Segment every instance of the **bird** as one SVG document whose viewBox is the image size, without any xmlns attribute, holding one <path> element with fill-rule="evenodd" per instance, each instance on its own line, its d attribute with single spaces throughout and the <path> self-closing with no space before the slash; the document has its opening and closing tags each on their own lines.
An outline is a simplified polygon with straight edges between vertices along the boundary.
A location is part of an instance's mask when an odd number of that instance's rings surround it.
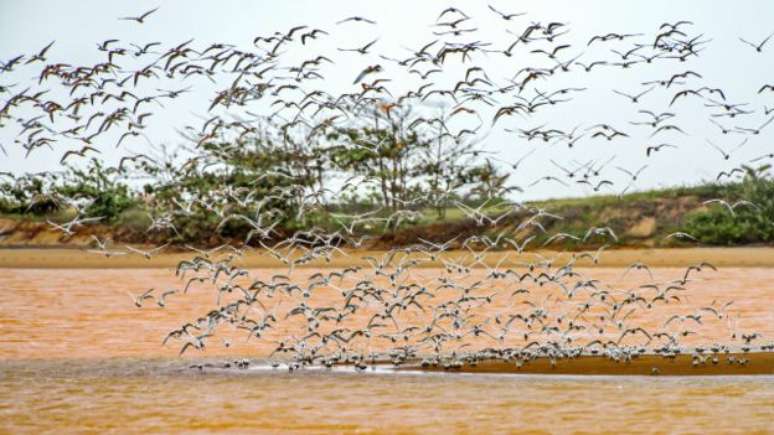
<svg viewBox="0 0 774 435">
<path fill-rule="evenodd" d="M 617 40 L 622 41 L 626 39 L 642 36 L 644 35 L 640 33 L 632 34 L 609 33 L 604 35 L 595 35 L 587 42 L 587 46 L 591 46 L 594 42 L 598 41 L 605 42 L 612 40 Z"/>
<path fill-rule="evenodd" d="M 374 25 L 377 24 L 375 21 L 359 16 L 353 16 L 341 20 L 335 23 L 338 25 L 343 24 L 349 22 L 360 22 Z"/>
<path fill-rule="evenodd" d="M 167 247 L 171 243 L 167 243 L 160 246 L 155 247 L 150 250 L 146 251 L 135 248 L 131 246 L 124 246 L 129 251 L 143 256 L 146 260 L 150 260 L 154 254 L 161 251 Z"/>
<path fill-rule="evenodd" d="M 585 64 L 581 62 L 577 61 L 576 60 L 575 64 L 581 66 L 587 73 L 592 71 L 593 68 L 598 65 L 608 65 L 610 64 L 606 61 L 594 61 L 588 64 Z"/>
<path fill-rule="evenodd" d="M 128 293 L 132 300 L 134 304 L 137 308 L 142 308 L 144 300 L 153 299 L 155 298 L 152 294 L 155 290 L 152 288 L 138 295 L 134 295 L 130 293 Z"/>
<path fill-rule="evenodd" d="M 668 81 L 667 80 L 666 86 L 667 88 L 671 87 L 672 83 L 673 85 L 677 79 L 685 79 L 691 76 L 698 78 L 703 78 L 702 75 L 696 72 L 688 70 L 682 73 L 672 75 Z"/>
<path fill-rule="evenodd" d="M 687 135 L 687 133 L 678 126 L 676 125 L 662 125 L 658 127 L 651 133 L 650 137 L 652 138 L 662 132 L 667 131 L 672 131 L 682 133 L 683 135 Z"/>
<path fill-rule="evenodd" d="M 722 178 L 727 177 L 731 177 L 737 173 L 741 174 L 745 171 L 741 168 L 734 168 L 728 171 L 723 171 L 719 172 L 716 178 L 717 181 L 720 181 Z"/>
<path fill-rule="evenodd" d="M 493 12 L 502 18 L 503 20 L 508 21 L 512 20 L 514 18 L 521 16 L 526 15 L 526 13 L 512 13 L 508 14 L 501 12 L 496 9 L 491 5 L 488 5 L 488 8 Z"/>
<path fill-rule="evenodd" d="M 469 16 L 459 9 L 455 7 L 448 7 L 442 11 L 441 12 L 437 18 L 436 21 L 438 21 L 446 15 L 449 14 L 456 14 L 461 16 L 465 18 L 470 18 Z"/>
<path fill-rule="evenodd" d="M 719 152 L 724 160 L 730 160 L 732 154 L 740 149 L 745 146 L 749 139 L 744 139 L 741 143 L 732 149 L 727 151 L 715 144 L 707 138 L 706 142 L 713 148 Z"/>
<path fill-rule="evenodd" d="M 616 166 L 616 169 L 630 176 L 632 181 L 637 181 L 637 180 L 639 176 L 648 166 L 647 164 L 640 167 L 640 168 L 633 172 L 627 169 L 622 167 Z"/>
<path fill-rule="evenodd" d="M 360 72 L 353 82 L 353 84 L 357 84 L 361 82 L 366 76 L 371 74 L 376 73 L 383 71 L 383 69 L 381 65 L 375 64 L 377 65 L 373 65 L 369 66 Z"/>
<path fill-rule="evenodd" d="M 752 162 L 757 162 L 763 160 L 770 159 L 774 159 L 774 153 L 768 153 L 755 158 L 749 161 Z"/>
<path fill-rule="evenodd" d="M 551 51 L 547 51 L 542 49 L 536 49 L 531 51 L 531 53 L 538 53 L 545 54 L 548 58 L 553 59 L 555 59 L 558 52 L 562 50 L 570 48 L 570 45 L 566 44 L 562 44 L 564 45 L 559 45 L 552 48 Z"/>
<path fill-rule="evenodd" d="M 735 128 L 736 131 L 743 133 L 755 135 L 759 135 L 764 128 L 771 124 L 774 120 L 774 116 L 765 121 L 761 125 L 756 128 L 738 127 Z"/>
<path fill-rule="evenodd" d="M 595 184 L 588 180 L 584 179 L 580 180 L 576 182 L 582 184 L 587 184 L 591 187 L 594 192 L 598 192 L 602 189 L 601 188 L 607 185 L 612 187 L 614 184 L 612 181 L 608 180 L 601 180 Z"/>
<path fill-rule="evenodd" d="M 768 42 L 774 35 L 774 33 L 773 33 L 768 36 L 761 42 L 758 44 L 753 43 L 746 40 L 740 37 L 739 40 L 746 45 L 747 45 L 753 48 L 758 53 L 762 53 L 764 47 Z"/>
<path fill-rule="evenodd" d="M 177 291 L 175 290 L 167 290 L 160 295 L 157 300 L 157 305 L 162 308 L 166 308 L 166 298 L 171 295 L 177 293 Z"/>
<path fill-rule="evenodd" d="M 160 8 L 156 7 L 141 14 L 140 16 L 136 17 L 122 17 L 118 20 L 135 21 L 140 24 L 143 24 L 145 19 L 159 9 Z"/>
<path fill-rule="evenodd" d="M 369 49 L 378 41 L 378 38 L 377 38 L 360 47 L 348 49 L 344 49 L 340 48 L 337 50 L 344 52 L 356 52 L 363 55 L 367 54 Z"/>
<path fill-rule="evenodd" d="M 55 41 L 52 41 L 44 47 L 37 53 L 30 57 L 24 64 L 31 64 L 35 62 L 46 62 L 46 55 L 50 48 L 54 45 Z M 6 65 L 4 65 L 3 69 L 10 69 L 17 61 L 21 60 L 21 57 L 9 61 Z"/>
<path fill-rule="evenodd" d="M 721 199 L 711 199 L 702 202 L 703 205 L 717 204 L 721 205 L 727 209 L 731 215 L 736 215 L 735 210 L 739 207 L 743 207 L 741 206 L 752 208 L 760 211 L 760 207 L 752 202 L 747 200 L 741 200 L 731 203 Z"/>
<path fill-rule="evenodd" d="M 663 143 L 658 145 L 652 146 L 647 146 L 646 149 L 646 157 L 650 157 L 653 152 L 657 152 L 664 148 L 678 148 L 677 146 L 670 144 Z"/>
<path fill-rule="evenodd" d="M 674 238 L 684 240 L 690 240 L 698 243 L 698 239 L 690 234 L 683 232 L 678 231 L 668 234 L 665 238 L 664 236 L 664 240 L 669 240 Z"/>
<path fill-rule="evenodd" d="M 302 45 L 306 45 L 307 40 L 310 39 L 317 39 L 319 34 L 325 35 L 329 35 L 329 33 L 324 30 L 320 29 L 314 29 L 310 31 L 301 35 L 301 39 Z M 324 59 L 330 61 L 330 60 L 323 56 L 320 56 L 321 59 Z"/>
<path fill-rule="evenodd" d="M 708 268 L 716 272 L 717 272 L 717 268 L 713 265 L 707 262 L 701 262 L 701 263 L 693 265 L 687 267 L 682 279 L 680 281 L 681 284 L 684 285 L 688 282 L 688 278 L 691 272 L 695 271 L 700 273 L 704 268 Z"/>
<path fill-rule="evenodd" d="M 587 231 L 582 240 L 585 242 L 595 235 L 602 235 L 607 236 L 611 238 L 617 242 L 618 238 L 614 231 L 609 227 L 590 227 Z"/>
<path fill-rule="evenodd" d="M 622 276 L 623 278 L 627 274 L 632 270 L 643 270 L 647 272 L 651 280 L 653 280 L 653 275 L 649 267 L 645 264 L 641 262 L 635 262 L 628 266 L 624 272 Z"/>
<path fill-rule="evenodd" d="M 689 96 L 689 95 L 693 95 L 701 98 L 702 97 L 700 93 L 696 90 L 689 89 L 685 89 L 676 93 L 673 97 L 670 103 L 670 106 L 674 105 L 674 104 L 679 98 L 683 98 Z"/>
<path fill-rule="evenodd" d="M 60 164 L 64 164 L 68 157 L 75 155 L 76 156 L 85 157 L 86 153 L 89 152 L 101 153 L 101 151 L 91 146 L 86 145 L 79 150 L 69 150 L 63 154 L 59 162 Z"/>
<path fill-rule="evenodd" d="M 101 221 L 105 217 L 82 217 L 79 213 L 76 217 L 69 221 L 61 224 L 56 223 L 49 220 L 46 221 L 49 225 L 62 232 L 67 236 L 71 236 L 76 233 L 72 230 L 76 227 L 81 226 L 88 223 L 93 223 Z"/>
<path fill-rule="evenodd" d="M 622 91 L 613 90 L 613 92 L 619 95 L 626 97 L 631 100 L 632 103 L 638 103 L 640 98 L 647 94 L 651 92 L 656 87 L 652 87 L 647 89 L 646 90 L 635 95 L 632 95 L 621 92 Z"/>
</svg>

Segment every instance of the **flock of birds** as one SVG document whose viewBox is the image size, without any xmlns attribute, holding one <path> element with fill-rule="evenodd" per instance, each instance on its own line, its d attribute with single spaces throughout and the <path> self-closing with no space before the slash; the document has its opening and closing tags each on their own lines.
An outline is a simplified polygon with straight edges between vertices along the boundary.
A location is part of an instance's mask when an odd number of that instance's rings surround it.
<svg viewBox="0 0 774 435">
<path fill-rule="evenodd" d="M 201 251 L 199 256 L 179 263 L 176 270 L 182 286 L 157 293 L 153 288 L 132 297 L 137 308 L 154 303 L 163 308 L 171 299 L 208 289 L 216 296 L 216 309 L 169 332 L 162 343 L 179 342 L 181 355 L 191 350 L 205 350 L 208 341 L 221 333 L 229 337 L 235 334 L 274 347 L 267 357 L 273 366 L 286 365 L 290 371 L 305 367 L 350 364 L 361 370 L 381 364 L 399 365 L 410 363 L 453 369 L 483 361 L 502 360 L 520 367 L 537 358 L 548 358 L 553 366 L 565 359 L 598 354 L 622 363 L 652 352 L 669 359 L 689 353 L 694 365 L 728 363 L 744 366 L 748 359 L 727 355 L 732 352 L 773 351 L 774 344 L 762 342 L 762 334 L 738 328 L 733 299 L 696 307 L 690 303 L 690 284 L 704 280 L 701 275 L 718 270 L 706 261 L 689 267 L 671 279 L 657 279 L 646 264 L 637 261 L 626 268 L 616 282 L 604 283 L 586 271 L 576 270 L 576 264 L 598 262 L 604 247 L 596 251 L 573 253 L 566 262 L 539 254 L 510 256 L 516 241 L 502 234 L 495 240 L 474 235 L 462 241 L 466 253 L 461 256 L 445 256 L 453 241 L 440 244 L 429 241 L 364 258 L 369 266 L 292 269 L 313 260 L 326 259 L 341 248 L 326 234 L 300 230 L 291 240 L 264 249 L 287 266 L 287 271 L 274 269 L 253 271 L 235 265 L 246 251 L 228 245 Z M 703 331 L 724 331 L 716 342 L 701 341 Z M 246 367 L 250 362 L 241 359 L 235 366 Z M 680 344 L 694 338 L 693 347 Z M 231 346 L 231 339 L 222 339 L 225 346 Z"/>
<path fill-rule="evenodd" d="M 219 217 L 219 230 L 234 220 L 251 227 L 245 239 L 215 248 L 185 246 L 196 256 L 177 265 L 181 288 L 158 291 L 151 289 L 131 297 L 138 309 L 153 303 L 162 308 L 191 292 L 212 291 L 215 308 L 169 333 L 163 344 L 179 343 L 181 354 L 202 349 L 225 328 L 243 333 L 245 338 L 273 344 L 269 360 L 293 370 L 308 366 L 350 363 L 361 370 L 378 361 L 455 368 L 494 358 L 522 365 L 536 358 L 563 359 L 598 353 L 623 363 L 651 351 L 668 358 L 690 352 L 694 365 L 719 363 L 719 356 L 730 351 L 726 342 L 706 343 L 689 348 L 681 343 L 701 336 L 702 330 L 724 328 L 743 350 L 774 350 L 759 333 L 738 329 L 732 300 L 694 308 L 688 303 L 691 284 L 716 267 L 700 263 L 669 279 L 656 279 L 646 264 L 632 263 L 617 282 L 603 283 L 576 265 L 598 262 L 605 248 L 618 242 L 618 236 L 605 224 L 577 234 L 551 233 L 544 244 L 535 246 L 535 232 L 547 232 L 545 223 L 563 217 L 518 201 L 501 202 L 493 214 L 489 200 L 543 183 L 583 185 L 596 193 L 620 184 L 606 175 L 615 170 L 625 178 L 624 193 L 634 185 L 650 165 L 629 168 L 613 165 L 614 156 L 602 161 L 549 162 L 556 172 L 520 186 L 502 186 L 474 206 L 459 200 L 460 185 L 399 201 L 386 213 L 381 209 L 331 215 L 341 228 L 331 233 L 312 224 L 291 233 L 277 231 L 286 211 L 270 205 L 279 201 L 294 204 L 295 218 L 302 221 L 307 211 L 325 209 L 327 201 L 376 182 L 355 174 L 339 185 L 293 183 L 307 174 L 278 171 L 258 177 L 285 180 L 264 197 L 226 185 L 212 189 L 208 197 L 148 198 L 152 232 L 175 235 L 175 217 L 203 210 Z M 413 107 L 436 100 L 452 108 L 436 115 L 421 111 L 403 120 L 406 128 L 451 149 L 465 143 L 462 155 L 494 162 L 514 172 L 535 149 L 514 162 L 475 147 L 483 134 L 514 119 L 527 121 L 535 114 L 570 102 L 588 89 L 581 87 L 550 88 L 553 79 L 571 74 L 589 75 L 603 69 L 626 70 L 669 62 L 680 68 L 674 73 L 642 84 L 642 89 L 612 91 L 639 116 L 629 124 L 646 132 L 654 142 L 643 150 L 644 160 L 680 146 L 660 139 L 669 135 L 686 135 L 672 110 L 692 99 L 709 109 L 708 121 L 734 142 L 729 146 L 706 143 L 726 161 L 772 124 L 772 109 L 754 110 L 720 88 L 704 85 L 702 73 L 682 67 L 702 53 L 710 42 L 689 20 L 662 24 L 654 34 L 610 33 L 594 36 L 581 47 L 568 41 L 568 22 L 523 22 L 522 13 L 505 13 L 489 5 L 491 16 L 507 25 L 507 43 L 478 41 L 472 17 L 455 7 L 442 10 L 432 25 L 434 38 L 401 58 L 377 54 L 378 37 L 319 55 L 312 46 L 333 31 L 304 25 L 254 38 L 250 51 L 223 42 L 197 47 L 191 39 L 165 48 L 161 42 L 129 43 L 110 38 L 96 45 L 104 59 L 90 66 L 47 62 L 55 41 L 35 53 L 19 55 L 0 63 L 0 80 L 17 70 L 42 66 L 30 85 L 0 83 L 0 127 L 18 129 L 14 142 L 30 157 L 47 147 L 63 165 L 104 156 L 142 136 L 154 115 L 153 106 L 163 107 L 202 84 L 216 87 L 201 125 L 180 128 L 196 154 L 179 166 L 189 171 L 224 170 L 227 155 L 270 133 L 284 148 L 306 152 L 354 125 L 394 124 Z M 383 225 L 386 231 L 422 216 L 416 205 L 434 201 L 444 196 L 481 230 L 477 235 L 396 247 L 377 257 L 363 257 L 369 266 L 310 269 L 303 265 L 331 263 L 333 256 L 357 255 L 347 249 L 368 246 L 361 229 Z M 628 128 L 602 123 L 565 129 L 548 126 L 505 129 L 526 143 L 579 147 L 582 141 L 605 144 L 631 137 Z M 324 90 L 325 67 L 336 68 L 335 55 L 365 60 L 351 75 L 353 89 L 337 95 Z M 127 178 L 164 162 L 141 152 L 122 157 L 113 172 Z M 490 55 L 543 65 L 520 67 L 500 81 L 476 61 Z M 600 242 L 600 250 L 551 256 L 528 252 L 530 248 L 555 247 L 567 240 Z M 281 274 L 239 268 L 240 258 L 256 248 L 286 269 Z M 137 255 L 150 259 L 169 245 L 148 249 L 118 248 L 95 236 L 93 253 L 106 256 Z M 70 221 L 48 223 L 67 237 L 79 228 L 102 220 L 80 214 Z M 418 85 L 400 94 L 392 88 L 388 72 L 410 76 Z M 738 207 L 758 208 L 752 202 L 713 199 L 706 206 L 720 205 L 733 214 Z M 334 26 L 377 26 L 375 19 L 357 16 L 340 19 Z M 766 53 L 771 35 L 761 41 L 740 41 L 757 57 Z M 282 63 L 291 49 L 315 54 L 299 63 Z M 641 106 L 646 101 L 655 104 L 657 88 L 670 93 L 660 110 Z M 156 8 L 137 16 L 120 18 L 139 26 L 153 19 Z M 606 46 L 613 57 L 587 58 L 584 50 Z M 719 181 L 742 174 L 744 169 L 736 168 L 716 174 Z M 351 142 L 338 146 L 376 150 L 382 145 Z M 743 164 L 763 164 L 774 160 L 774 154 L 763 154 Z M 83 211 L 80 198 L 60 198 L 55 199 Z M 774 84 L 755 85 L 758 94 L 774 93 Z M 447 86 L 438 85 L 450 70 L 459 73 Z M 691 234 L 673 233 L 668 237 L 693 242 Z M 185 82 L 174 89 L 153 84 Z M 653 322 L 661 313 L 669 313 L 666 321 Z M 745 359 L 728 359 L 729 363 L 745 365 Z M 451 164 L 445 154 L 436 164 Z"/>
</svg>

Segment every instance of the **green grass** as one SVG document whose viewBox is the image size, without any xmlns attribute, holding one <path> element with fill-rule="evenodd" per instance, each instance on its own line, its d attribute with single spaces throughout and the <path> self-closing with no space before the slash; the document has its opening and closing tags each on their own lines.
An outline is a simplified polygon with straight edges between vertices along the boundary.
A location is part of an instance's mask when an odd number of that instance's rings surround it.
<svg viewBox="0 0 774 435">
<path fill-rule="evenodd" d="M 543 208 L 588 207 L 602 207 L 618 205 L 634 202 L 672 199 L 690 196 L 695 196 L 703 199 L 707 198 L 726 197 L 730 194 L 738 195 L 739 190 L 738 185 L 730 184 L 726 185 L 712 184 L 705 184 L 695 186 L 675 187 L 628 193 L 622 196 L 614 195 L 599 195 L 577 198 L 560 198 L 529 202 L 530 205 Z"/>
</svg>

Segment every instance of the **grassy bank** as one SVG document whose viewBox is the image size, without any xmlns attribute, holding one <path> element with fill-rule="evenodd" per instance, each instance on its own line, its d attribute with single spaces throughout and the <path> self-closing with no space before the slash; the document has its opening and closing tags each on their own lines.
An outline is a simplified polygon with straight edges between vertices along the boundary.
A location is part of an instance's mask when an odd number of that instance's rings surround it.
<svg viewBox="0 0 774 435">
<path fill-rule="evenodd" d="M 523 209 L 515 210 L 502 203 L 483 208 L 482 213 L 492 217 L 508 214 L 495 225 L 481 225 L 458 208 L 446 208 L 443 218 L 439 218 L 437 210 L 423 209 L 413 210 L 413 218 L 387 230 L 383 225 L 357 226 L 353 237 L 368 236 L 364 247 L 371 249 L 386 249 L 420 243 L 420 239 L 442 242 L 455 238 L 458 243 L 471 236 L 487 236 L 494 239 L 501 234 L 520 240 L 535 236 L 526 249 L 588 249 L 608 244 L 613 248 L 631 248 L 764 245 L 774 242 L 774 183 L 770 180 L 747 180 L 738 184 L 709 184 L 632 193 L 621 196 L 607 195 L 567 199 L 555 199 L 525 203 Z M 0 219 L 0 247 L 54 247 L 61 246 L 86 247 L 93 243 L 92 236 L 111 239 L 114 243 L 157 244 L 170 241 L 181 246 L 192 241 L 173 237 L 169 234 L 146 231 L 151 220 L 146 210 L 136 207 L 124 211 L 106 224 L 100 223 L 74 228 L 74 234 L 66 237 L 48 222 L 64 222 L 74 217 L 75 211 L 59 210 L 48 213 L 3 215 Z M 203 226 L 193 239 L 199 246 L 213 246 L 225 243 L 239 244 L 245 235 L 238 232 L 227 234 L 215 232 Z M 331 233 L 349 224 L 347 217 L 319 216 L 318 226 Z M 540 219 L 542 227 L 521 225 L 538 208 L 562 218 Z M 722 203 L 705 203 L 718 197 L 731 204 L 741 200 L 748 200 L 756 205 L 740 204 L 732 210 Z M 603 226 L 611 228 L 615 236 L 587 234 L 589 228 Z M 697 241 L 666 237 L 678 231 L 691 234 Z M 289 236 L 295 228 L 278 229 L 281 238 Z M 550 240 L 551 235 L 565 233 L 573 237 Z"/>
</svg>

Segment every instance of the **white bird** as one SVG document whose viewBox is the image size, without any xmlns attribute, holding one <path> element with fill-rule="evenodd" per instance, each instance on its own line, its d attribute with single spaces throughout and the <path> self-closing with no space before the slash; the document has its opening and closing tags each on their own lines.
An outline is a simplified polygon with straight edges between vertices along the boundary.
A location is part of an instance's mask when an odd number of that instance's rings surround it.
<svg viewBox="0 0 774 435">
<path fill-rule="evenodd" d="M 131 298 L 137 308 L 141 308 L 145 300 L 150 299 L 154 299 L 154 296 L 152 294 L 155 289 L 152 288 L 139 295 L 134 295 L 127 292 L 127 293 Z"/>
<path fill-rule="evenodd" d="M 165 244 L 147 251 L 142 250 L 126 245 L 125 248 L 131 252 L 141 255 L 147 259 L 147 261 L 151 259 L 153 255 L 167 247 L 170 243 L 169 242 Z"/>
<path fill-rule="evenodd" d="M 727 209 L 731 215 L 736 216 L 735 209 L 742 206 L 749 207 L 753 208 L 760 211 L 760 207 L 752 202 L 745 200 L 741 200 L 737 201 L 732 204 L 724 200 L 720 199 L 712 199 L 702 202 L 703 205 L 717 204 L 721 205 Z"/>
</svg>

